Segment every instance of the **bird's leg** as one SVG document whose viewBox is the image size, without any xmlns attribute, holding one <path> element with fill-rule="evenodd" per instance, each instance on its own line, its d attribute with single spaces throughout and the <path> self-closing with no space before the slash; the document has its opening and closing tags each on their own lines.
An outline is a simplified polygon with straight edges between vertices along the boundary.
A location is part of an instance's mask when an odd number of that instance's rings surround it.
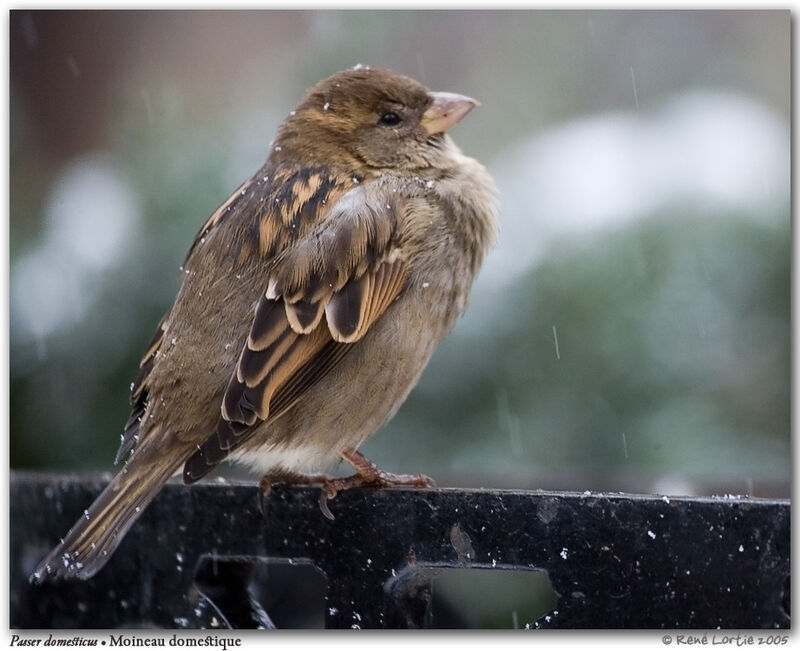
<svg viewBox="0 0 800 651">
<path fill-rule="evenodd" d="M 306 475 L 304 474 L 280 470 L 263 476 L 259 485 L 259 504 L 262 515 L 266 515 L 265 502 L 271 492 L 273 485 L 282 483 L 299 485 L 304 484 L 323 484 L 330 479 L 327 475 L 322 474 Z"/>
<path fill-rule="evenodd" d="M 340 455 L 356 470 L 356 474 L 344 478 L 326 479 L 322 482 L 323 486 L 320 498 L 320 507 L 324 515 L 329 519 L 333 520 L 334 518 L 327 505 L 327 500 L 336 496 L 339 491 L 365 486 L 374 487 L 401 486 L 431 487 L 436 485 L 430 477 L 420 474 L 415 475 L 390 473 L 383 470 L 356 450 L 347 450 Z"/>
</svg>

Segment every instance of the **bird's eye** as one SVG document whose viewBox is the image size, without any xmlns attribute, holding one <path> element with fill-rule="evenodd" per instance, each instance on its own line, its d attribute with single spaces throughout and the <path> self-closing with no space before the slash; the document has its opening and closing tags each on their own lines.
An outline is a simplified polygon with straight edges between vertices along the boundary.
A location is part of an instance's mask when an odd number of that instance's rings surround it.
<svg viewBox="0 0 800 651">
<path fill-rule="evenodd" d="M 396 113 L 392 111 L 385 111 L 380 117 L 379 121 L 381 125 L 388 126 L 394 126 L 398 125 L 401 121 L 401 117 Z"/>
</svg>

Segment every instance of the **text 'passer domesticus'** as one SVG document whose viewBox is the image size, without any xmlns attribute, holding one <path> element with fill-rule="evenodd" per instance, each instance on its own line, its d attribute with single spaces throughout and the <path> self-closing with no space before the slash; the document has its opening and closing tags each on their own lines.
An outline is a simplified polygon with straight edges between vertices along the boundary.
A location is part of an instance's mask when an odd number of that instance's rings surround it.
<svg viewBox="0 0 800 651">
<path fill-rule="evenodd" d="M 466 305 L 470 287 L 496 232 L 494 184 L 485 168 L 461 152 L 446 133 L 478 103 L 460 94 L 432 92 L 411 79 L 388 70 L 358 66 L 328 78 L 310 89 L 279 129 L 267 161 L 203 224 L 185 260 L 181 289 L 147 349 L 131 393 L 132 410 L 116 460 L 129 456 L 127 463 L 31 577 L 36 582 L 53 575 L 89 578 L 101 569 L 138 516 L 170 477 L 181 471 L 187 484 L 200 479 L 226 457 L 248 465 L 272 478 L 291 481 L 322 481 L 324 496 L 355 485 L 428 484 L 425 476 L 386 474 L 357 452 L 358 447 L 394 414 L 418 380 L 431 355 Z M 357 470 L 353 477 L 331 480 L 320 474 L 343 458 Z"/>
</svg>

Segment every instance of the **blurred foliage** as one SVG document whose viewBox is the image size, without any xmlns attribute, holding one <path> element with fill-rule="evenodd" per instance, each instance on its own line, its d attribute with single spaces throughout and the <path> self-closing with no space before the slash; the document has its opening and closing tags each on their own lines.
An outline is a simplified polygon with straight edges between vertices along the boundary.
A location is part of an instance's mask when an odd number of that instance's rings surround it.
<svg viewBox="0 0 800 651">
<path fill-rule="evenodd" d="M 558 601 L 546 571 L 513 571 L 509 570 L 493 571 L 474 569 L 442 569 L 433 584 L 432 619 L 436 628 L 519 629 L 543 617 L 555 607 Z M 448 625 L 448 606 L 460 614 L 461 620 Z"/>
<path fill-rule="evenodd" d="M 646 110 L 685 88 L 708 87 L 732 90 L 758 99 L 783 120 L 789 120 L 789 12 L 107 12 L 16 12 L 11 16 L 11 463 L 13 467 L 109 468 L 127 415 L 127 392 L 147 340 L 177 291 L 183 257 L 197 228 L 238 183 L 261 164 L 275 128 L 306 87 L 334 71 L 360 62 L 397 68 L 435 88 L 474 94 L 483 104 L 453 134 L 461 147 L 491 167 L 524 137 L 574 117 L 622 108 Z M 431 473 L 443 483 L 563 488 L 739 492 L 789 490 L 790 212 L 788 192 L 783 207 L 765 206 L 762 216 L 682 200 L 627 223 L 559 240 L 512 282 L 476 293 L 464 321 L 440 348 L 419 386 L 395 419 L 363 448 L 388 470 Z M 71 164 L 99 155 L 136 196 L 138 220 L 115 259 L 82 280 L 88 308 L 82 317 L 40 337 L 27 330 L 16 307 L 17 292 L 33 290 L 15 283 L 17 265 L 47 238 L 56 187 Z M 53 260 L 54 266 L 71 264 L 67 256 Z"/>
</svg>

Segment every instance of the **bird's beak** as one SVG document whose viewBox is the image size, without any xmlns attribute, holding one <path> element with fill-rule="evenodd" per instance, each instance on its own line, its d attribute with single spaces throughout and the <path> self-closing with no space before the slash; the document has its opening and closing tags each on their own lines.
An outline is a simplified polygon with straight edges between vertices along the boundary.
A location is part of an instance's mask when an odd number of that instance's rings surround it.
<svg viewBox="0 0 800 651">
<path fill-rule="evenodd" d="M 420 123 L 429 135 L 446 132 L 456 124 L 473 108 L 480 103 L 468 96 L 445 92 L 429 92 L 432 102 L 421 118 Z"/>
</svg>

